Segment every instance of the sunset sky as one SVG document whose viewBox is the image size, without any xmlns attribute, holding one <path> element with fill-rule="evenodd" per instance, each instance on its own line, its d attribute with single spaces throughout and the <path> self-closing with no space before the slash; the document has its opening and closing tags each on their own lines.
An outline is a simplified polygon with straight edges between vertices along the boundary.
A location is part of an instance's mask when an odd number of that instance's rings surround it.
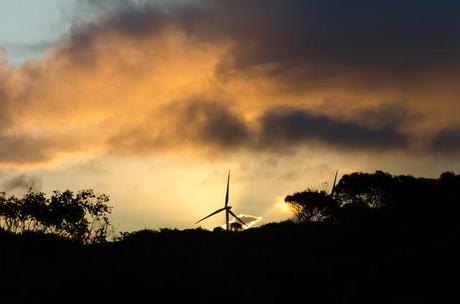
<svg viewBox="0 0 460 304">
<path fill-rule="evenodd" d="M 224 205 L 227 171 L 232 170 L 230 202 L 237 213 L 262 218 L 257 224 L 286 219 L 292 215 L 282 202 L 287 194 L 310 187 L 320 188 L 324 182 L 331 183 L 337 168 L 341 174 L 381 169 L 391 173 L 435 177 L 445 170 L 460 172 L 460 2 L 451 0 L 348 1 L 334 0 L 129 0 L 0 0 L 0 187 L 9 193 L 23 193 L 31 186 L 38 191 L 93 189 L 111 196 L 114 226 L 119 231 L 165 227 L 192 228 L 195 221 Z M 211 228 L 224 223 L 224 215 L 202 222 L 202 227 Z"/>
</svg>

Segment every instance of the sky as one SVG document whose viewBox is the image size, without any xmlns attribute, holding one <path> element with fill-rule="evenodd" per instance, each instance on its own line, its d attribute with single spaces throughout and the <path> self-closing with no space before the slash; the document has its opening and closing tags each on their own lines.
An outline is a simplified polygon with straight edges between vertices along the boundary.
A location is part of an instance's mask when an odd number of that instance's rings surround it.
<svg viewBox="0 0 460 304">
<path fill-rule="evenodd" d="M 40 1 L 28 0 L 2 0 L 0 3 L 0 44 L 6 53 L 8 60 L 11 64 L 19 64 L 29 59 L 33 59 L 42 55 L 49 46 L 56 42 L 68 32 L 72 24 L 73 17 L 72 14 L 75 3 L 70 0 L 44 0 Z"/>
<path fill-rule="evenodd" d="M 457 1 L 437 0 L 366 1 L 274 0 L 189 0 L 126 1 L 80 0 L 12 1 L 2 0 L 0 6 L 0 185 L 8 193 L 22 193 L 31 186 L 38 191 L 91 189 L 110 195 L 115 228 L 119 231 L 166 227 L 192 228 L 194 222 L 222 206 L 224 202 L 227 172 L 231 169 L 230 201 L 235 211 L 260 224 L 287 219 L 293 215 L 282 201 L 286 195 L 309 188 L 329 188 L 337 168 L 341 175 L 357 171 L 372 172 L 379 169 L 395 174 L 436 177 L 445 171 L 459 171 L 460 133 L 460 72 L 460 5 Z M 210 229 L 225 222 L 223 214 L 200 224 Z"/>
</svg>

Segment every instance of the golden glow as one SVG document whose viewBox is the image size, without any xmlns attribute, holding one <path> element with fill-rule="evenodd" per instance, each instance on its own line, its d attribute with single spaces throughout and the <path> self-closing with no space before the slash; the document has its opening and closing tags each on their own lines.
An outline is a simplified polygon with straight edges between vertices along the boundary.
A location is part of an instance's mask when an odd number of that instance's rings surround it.
<svg viewBox="0 0 460 304">
<path fill-rule="evenodd" d="M 226 170 L 232 169 L 231 195 L 234 208 L 243 214 L 253 214 L 259 219 L 250 225 L 289 218 L 292 214 L 282 199 L 286 195 L 326 181 L 331 182 L 336 169 L 341 167 L 341 173 L 382 168 L 393 171 L 429 175 L 448 163 L 425 161 L 424 156 L 367 154 L 339 151 L 313 144 L 291 149 L 281 156 L 270 150 L 233 149 L 216 145 L 210 146 L 179 136 L 175 129 L 179 125 L 188 127 L 189 121 L 177 118 L 181 107 L 199 99 L 225 105 L 254 131 L 260 128 L 257 119 L 268 109 L 280 106 L 296 107 L 344 120 L 352 119 L 358 110 L 391 102 L 401 102 L 417 113 L 430 113 L 430 119 L 414 119 L 400 127 L 403 131 L 422 137 L 458 120 L 457 84 L 446 79 L 432 86 L 424 85 L 433 80 L 428 77 L 416 85 L 364 87 L 357 77 L 340 75 L 333 79 L 312 79 L 295 88 L 279 78 L 285 73 L 276 62 L 252 65 L 241 69 L 235 67 L 233 49 L 237 42 L 223 39 L 212 43 L 201 42 L 173 27 L 153 35 L 133 37 L 112 32 L 105 32 L 95 38 L 92 46 L 74 45 L 74 41 L 65 39 L 49 49 L 44 57 L 18 66 L 10 66 L 0 57 L 0 99 L 8 120 L 0 116 L 0 140 L 11 146 L 0 159 L 0 166 L 7 176 L 22 172 L 39 175 L 44 179 L 44 190 L 92 188 L 112 195 L 115 222 L 118 230 L 164 227 L 190 228 L 196 220 L 222 205 L 224 198 Z M 211 228 L 221 224 L 223 219 L 216 218 L 203 223 L 204 227 Z M 121 146 L 120 135 L 138 141 L 131 145 Z M 296 69 L 309 70 L 300 63 Z"/>
<path fill-rule="evenodd" d="M 288 205 L 284 201 L 284 199 L 280 199 L 274 206 L 274 208 L 278 209 L 279 211 L 283 213 L 290 214 L 292 212 Z"/>
</svg>

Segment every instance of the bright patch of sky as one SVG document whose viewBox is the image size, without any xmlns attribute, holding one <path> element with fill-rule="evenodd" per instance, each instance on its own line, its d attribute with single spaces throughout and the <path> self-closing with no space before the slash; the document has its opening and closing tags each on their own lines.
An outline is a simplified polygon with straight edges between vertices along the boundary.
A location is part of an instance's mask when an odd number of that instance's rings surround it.
<svg viewBox="0 0 460 304">
<path fill-rule="evenodd" d="M 7 61 L 11 64 L 20 64 L 27 60 L 36 58 L 43 54 L 47 48 L 55 43 L 62 37 L 67 34 L 76 18 L 80 18 L 84 15 L 90 15 L 92 10 L 96 11 L 96 3 L 100 3 L 104 7 L 119 4 L 121 1 L 105 1 L 57 0 L 0 0 L 0 61 L 3 53 L 5 53 Z M 196 0 L 165 0 L 147 1 L 143 0 L 138 3 L 152 2 L 153 3 L 171 3 L 190 2 Z"/>
<path fill-rule="evenodd" d="M 69 29 L 72 23 L 71 9 L 75 2 L 74 0 L 2 0 L 0 3 L 0 45 L 6 53 L 8 62 L 12 64 L 19 64 L 26 60 L 40 56 L 46 49 L 66 33 Z"/>
</svg>

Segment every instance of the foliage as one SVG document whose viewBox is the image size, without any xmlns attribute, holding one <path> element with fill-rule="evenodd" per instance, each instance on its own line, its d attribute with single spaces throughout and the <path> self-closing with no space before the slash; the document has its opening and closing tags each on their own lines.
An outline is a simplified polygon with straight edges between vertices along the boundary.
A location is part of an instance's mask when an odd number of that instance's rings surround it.
<svg viewBox="0 0 460 304">
<path fill-rule="evenodd" d="M 219 233 L 225 231 L 222 227 L 218 226 L 214 228 L 213 227 L 213 232 Z"/>
<path fill-rule="evenodd" d="M 338 207 L 337 202 L 329 195 L 325 191 L 308 189 L 308 190 L 301 192 L 294 193 L 293 195 L 289 195 L 285 198 L 285 202 L 288 203 L 300 221 L 325 221 L 333 218 L 333 216 L 336 211 Z"/>
<path fill-rule="evenodd" d="M 40 192 L 36 193 L 29 190 L 23 197 L 19 198 L 15 196 L 7 196 L 5 192 L 0 193 L 0 228 L 15 233 L 23 233 L 28 231 L 32 231 L 46 233 L 51 233 L 83 243 L 96 243 L 105 241 L 111 228 L 109 217 L 112 208 L 108 206 L 109 198 L 106 194 L 97 194 L 92 190 L 85 190 L 74 193 L 68 190 L 63 192 L 54 191 L 50 198 L 47 198 L 45 193 Z"/>
<path fill-rule="evenodd" d="M 55 234 L 26 233 L 18 236 L 0 230 L 0 259 L 2 300 L 6 303 L 44 302 L 58 295 L 63 299 L 72 298 L 72 302 L 86 302 L 90 293 L 95 295 L 91 300 L 103 302 L 126 300 L 133 302 L 152 301 L 152 289 L 156 298 L 165 298 L 182 303 L 194 299 L 217 299 L 231 288 L 235 298 L 231 301 L 248 302 L 298 302 L 299 295 L 314 302 L 353 303 L 369 302 L 374 303 L 426 302 L 428 291 L 436 299 L 457 282 L 450 280 L 459 263 L 460 226 L 457 216 L 460 210 L 460 176 L 446 172 L 438 178 L 418 178 L 402 175 L 398 177 L 378 171 L 373 174 L 355 173 L 344 176 L 337 186 L 333 196 L 323 191 L 309 190 L 291 195 L 287 200 L 289 204 L 300 204 L 302 216 L 310 215 L 301 224 L 290 221 L 269 224 L 235 233 L 227 233 L 221 227 L 213 232 L 199 228 L 180 231 L 175 229 L 145 230 L 134 232 L 122 232 L 119 241 L 99 246 L 82 246 L 78 243 L 53 238 Z M 34 226 L 33 220 L 41 213 L 42 219 L 35 225 L 41 229 L 51 225 L 39 226 L 48 219 L 51 200 L 40 194 L 34 194 L 25 199 L 15 199 L 12 205 L 5 204 L 9 199 L 4 194 L 0 200 L 3 213 L 10 212 L 12 222 L 28 219 L 27 225 Z M 64 195 L 60 192 L 54 202 L 65 210 L 68 202 L 77 199 L 76 195 Z M 16 213 L 18 205 L 24 210 L 22 214 Z M 41 209 L 37 201 L 44 202 L 45 208 Z M 69 227 L 80 227 L 77 221 Z"/>
<path fill-rule="evenodd" d="M 242 231 L 243 229 L 243 228 L 242 224 L 241 224 L 237 222 L 232 222 L 230 225 L 230 230 L 236 232 Z"/>
<path fill-rule="evenodd" d="M 394 176 L 381 170 L 374 173 L 353 173 L 342 177 L 335 188 L 334 196 L 330 195 L 323 191 L 309 189 L 287 196 L 285 200 L 293 210 L 298 220 L 303 221 L 321 221 L 344 222 L 368 220 L 372 216 L 385 217 L 387 221 L 393 222 L 429 220 L 434 221 L 438 219 L 447 220 L 460 211 L 459 200 L 460 202 L 460 176 L 450 172 L 445 172 L 438 178 L 418 178 L 408 175 L 400 175 Z"/>
<path fill-rule="evenodd" d="M 336 193 L 335 197 L 338 201 L 340 205 L 352 204 L 365 205 L 372 208 L 376 208 L 381 207 L 386 204 L 391 200 L 393 177 L 389 174 L 381 171 L 377 171 L 373 174 L 365 173 L 355 173 L 348 175 L 344 175 L 336 186 Z"/>
</svg>

